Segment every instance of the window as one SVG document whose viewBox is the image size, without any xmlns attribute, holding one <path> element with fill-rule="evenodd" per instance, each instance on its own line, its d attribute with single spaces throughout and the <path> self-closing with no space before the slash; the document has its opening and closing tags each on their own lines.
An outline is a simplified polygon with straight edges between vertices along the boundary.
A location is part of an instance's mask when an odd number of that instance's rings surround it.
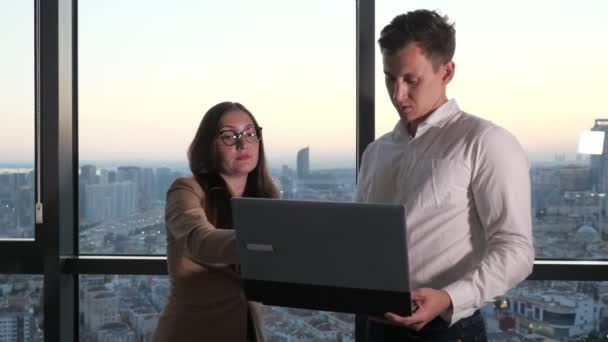
<svg viewBox="0 0 608 342">
<path fill-rule="evenodd" d="M 161 203 L 166 189 L 174 178 L 189 173 L 185 165 L 185 150 L 203 112 L 212 104 L 225 99 L 240 101 L 252 109 L 264 127 L 270 165 L 285 198 L 351 200 L 354 168 L 354 106 L 355 72 L 355 6 L 375 2 L 311 2 L 301 3 L 231 1 L 209 6 L 203 2 L 182 0 L 168 5 L 159 1 L 107 2 L 98 7 L 93 1 L 6 1 L 0 2 L 0 37 L 6 48 L 0 66 L 0 159 L 0 240 L 0 331 L 0 340 L 145 340 L 168 290 L 163 257 L 125 258 L 126 254 L 164 254 Z M 605 59 L 603 10 L 597 2 L 587 1 L 572 9 L 555 3 L 487 5 L 483 3 L 455 4 L 437 1 L 407 3 L 412 7 L 440 8 L 458 23 L 457 75 L 449 91 L 466 111 L 477 113 L 510 129 L 520 140 L 533 160 L 533 209 L 538 257 L 582 258 L 575 262 L 538 261 L 534 279 L 570 278 L 602 281 L 527 281 L 504 296 L 514 309 L 491 304 L 483 308 L 490 333 L 498 339 L 539 338 L 582 340 L 606 329 L 606 262 L 583 260 L 601 258 L 604 236 L 604 155 L 573 155 L 579 130 L 604 130 L 605 121 L 596 102 L 606 73 L 598 61 Z M 59 152 L 43 143 L 43 159 L 61 168 L 44 174 L 43 195 L 51 200 L 45 211 L 52 219 L 37 227 L 36 241 L 9 241 L 34 238 L 33 208 L 21 210 L 19 202 L 33 204 L 34 136 L 34 7 L 41 16 L 43 107 L 42 133 L 50 142 L 60 140 Z M 354 316 L 266 306 L 267 333 L 274 340 L 294 337 L 352 341 Z M 79 94 L 79 132 L 73 131 L 67 110 L 70 90 L 69 79 L 70 56 L 79 57 L 79 82 L 74 83 Z M 391 129 L 396 120 L 380 79 L 377 81 L 378 134 Z M 79 139 L 80 214 L 71 206 L 71 138 Z M 378 1 L 377 27 L 407 9 L 398 1 Z M 79 45 L 70 46 L 71 6 L 79 5 Z M 72 217 L 79 214 L 80 238 L 73 236 Z M 71 249 L 73 240 L 80 240 L 80 252 Z M 101 208 L 97 211 L 86 205 L 87 198 Z M 171 25 L 160 25 L 177 16 L 180 20 Z M 261 13 L 273 16 L 260 24 Z M 525 53 L 508 54 L 523 46 Z M 80 300 L 80 313 L 75 309 L 74 300 Z M 113 257 L 81 254 L 119 254 Z M 74 288 L 76 277 L 80 277 L 80 288 Z M 532 308 L 541 309 L 539 321 Z M 509 26 L 508 34 L 495 29 Z M 219 66 L 231 62 L 230 71 Z M 19 194 L 20 187 L 32 195 Z M 546 307 L 551 314 L 543 321 Z M 184 137 L 174 142 L 166 137 Z M 61 202 L 61 209 L 49 210 Z"/>
<path fill-rule="evenodd" d="M 140 341 L 149 341 L 155 329 L 159 315 L 163 308 L 169 292 L 169 282 L 167 276 L 119 275 L 82 275 L 80 279 L 80 301 L 79 305 L 80 341 L 96 340 L 101 341 L 106 339 L 111 340 L 111 336 L 124 336 L 127 340 Z"/>
<path fill-rule="evenodd" d="M 279 1 L 264 2 L 228 1 L 213 5 L 198 1 L 180 1 L 167 6 L 165 2 L 141 1 L 79 2 L 79 133 L 80 175 L 79 180 L 80 252 L 88 254 L 165 254 L 164 204 L 166 191 L 175 178 L 189 175 L 186 152 L 203 115 L 212 105 L 227 100 L 240 102 L 251 110 L 263 128 L 263 137 L 271 173 L 285 198 L 317 200 L 352 201 L 355 189 L 355 130 L 356 98 L 355 1 L 328 2 L 319 0 L 299 3 Z M 283 336 L 288 331 L 303 338 L 354 339 L 354 316 L 267 307 L 265 313 L 274 323 L 268 326 L 270 336 Z"/>
<path fill-rule="evenodd" d="M 529 6 L 519 2 L 490 3 L 474 0 L 455 2 L 437 0 L 408 2 L 406 7 L 399 1 L 377 1 L 376 34 L 397 14 L 420 8 L 438 9 L 456 23 L 456 74 L 448 88 L 448 98 L 455 98 L 463 110 L 482 117 L 504 127 L 514 134 L 527 152 L 531 163 L 533 230 L 537 258 L 605 259 L 608 254 L 606 224 L 606 198 L 608 179 L 608 149 L 601 155 L 578 154 L 577 149 L 580 132 L 589 130 L 608 131 L 608 121 L 604 120 L 604 97 L 600 90 L 608 74 L 602 66 L 608 55 L 608 44 L 604 38 L 608 25 L 602 19 L 603 5 L 596 1 L 587 1 L 579 6 L 540 1 Z M 388 98 L 384 84 L 381 56 L 378 51 L 376 61 L 376 136 L 391 130 L 397 121 L 398 117 Z M 569 42 L 575 42 L 578 48 L 572 49 Z M 515 19 L 518 25 L 510 25 Z"/>
<path fill-rule="evenodd" d="M 279 1 L 262 5 L 247 1 L 230 1 L 217 7 L 191 0 L 164 7 L 160 2 L 106 2 L 102 5 L 92 1 L 79 2 L 79 121 L 80 171 L 79 194 L 80 220 L 80 251 L 84 253 L 107 254 L 164 254 L 164 196 L 169 185 L 176 177 L 188 175 L 186 151 L 205 111 L 213 105 L 224 100 L 240 101 L 250 109 L 263 127 L 264 139 L 271 170 L 286 197 L 351 200 L 354 191 L 355 93 L 354 3 L 349 2 L 328 4 L 320 1 L 294 5 Z M 273 6 L 272 20 L 262 20 L 260 16 L 268 15 L 265 6 Z M 162 20 L 176 25 L 157 25 Z M 113 25 L 109 30 L 105 23 L 112 21 Z M 218 33 L 218 26 L 226 28 Z"/>
<path fill-rule="evenodd" d="M 30 239 L 34 237 L 34 150 L 34 100 L 35 96 L 34 77 L 34 16 L 33 1 L 8 0 L 0 2 L 0 39 L 3 45 L 0 72 L 2 79 L 0 83 L 0 140 L 0 238 L 26 238 Z"/>
</svg>

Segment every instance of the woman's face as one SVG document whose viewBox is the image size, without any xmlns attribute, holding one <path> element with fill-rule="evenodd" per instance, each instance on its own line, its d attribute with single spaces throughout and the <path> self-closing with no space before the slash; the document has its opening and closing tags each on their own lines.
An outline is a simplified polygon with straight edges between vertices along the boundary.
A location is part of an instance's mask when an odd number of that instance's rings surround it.
<svg viewBox="0 0 608 342">
<path fill-rule="evenodd" d="M 245 176 L 257 166 L 259 154 L 259 134 L 251 118 L 246 112 L 239 110 L 232 110 L 223 114 L 219 124 L 219 132 L 216 141 L 216 146 L 220 163 L 220 173 L 226 176 L 232 177 L 239 176 Z"/>
</svg>

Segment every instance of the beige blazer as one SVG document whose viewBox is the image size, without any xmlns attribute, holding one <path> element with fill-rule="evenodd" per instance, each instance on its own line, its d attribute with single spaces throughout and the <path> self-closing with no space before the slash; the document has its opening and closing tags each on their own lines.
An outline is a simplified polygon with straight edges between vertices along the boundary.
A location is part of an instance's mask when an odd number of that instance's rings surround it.
<svg viewBox="0 0 608 342">
<path fill-rule="evenodd" d="M 234 229 L 216 229 L 208 220 L 202 206 L 205 196 L 204 192 L 196 180 L 191 177 L 177 179 L 168 190 L 165 217 L 167 233 L 167 261 L 171 289 L 165 308 L 161 314 L 152 342 L 172 342 L 229 341 L 242 342 L 247 340 L 247 309 L 251 313 L 258 342 L 265 341 L 260 313 L 260 304 L 246 301 L 242 287 L 240 277 L 228 264 L 238 264 Z"/>
</svg>

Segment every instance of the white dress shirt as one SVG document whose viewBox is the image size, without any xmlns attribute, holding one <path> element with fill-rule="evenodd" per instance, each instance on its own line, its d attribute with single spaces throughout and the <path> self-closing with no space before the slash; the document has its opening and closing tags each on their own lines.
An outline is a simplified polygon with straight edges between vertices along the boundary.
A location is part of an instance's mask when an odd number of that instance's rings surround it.
<svg viewBox="0 0 608 342">
<path fill-rule="evenodd" d="M 531 273 L 534 257 L 531 229 L 531 216 L 529 164 L 526 154 L 516 139 L 504 129 L 488 121 L 461 111 L 455 100 L 450 100 L 440 107 L 418 126 L 415 137 L 409 136 L 404 121 L 399 121 L 392 132 L 387 133 L 369 145 L 363 155 L 358 181 L 357 202 L 404 204 L 406 209 L 407 232 L 411 289 L 426 287 L 445 290 L 451 298 L 452 310 L 440 315 L 452 324 L 500 296 L 523 280 Z"/>
</svg>

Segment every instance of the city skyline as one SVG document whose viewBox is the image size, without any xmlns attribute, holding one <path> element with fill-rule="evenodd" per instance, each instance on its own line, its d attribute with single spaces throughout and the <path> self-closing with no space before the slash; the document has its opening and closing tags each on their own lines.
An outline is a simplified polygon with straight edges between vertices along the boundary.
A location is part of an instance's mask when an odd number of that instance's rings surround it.
<svg viewBox="0 0 608 342">
<path fill-rule="evenodd" d="M 162 255 L 166 253 L 166 231 L 164 225 L 164 194 L 173 178 L 183 175 L 186 169 L 176 170 L 161 165 L 136 167 L 128 164 L 109 167 L 90 164 L 80 166 L 78 197 L 79 202 L 78 247 L 81 254 L 122 255 Z M 608 151 L 583 165 L 562 164 L 549 167 L 531 167 L 533 230 L 537 258 L 556 258 L 582 260 L 605 259 L 608 243 L 608 223 L 605 218 L 604 202 L 594 189 L 601 189 L 605 178 L 596 178 L 606 170 L 604 161 L 608 159 Z M 481 309 L 485 318 L 490 341 L 501 341 L 511 337 L 543 337 L 573 340 L 593 335 L 608 328 L 608 282 L 564 282 L 556 281 L 534 282 L 526 281 L 504 295 L 495 303 L 489 303 Z M 85 275 L 80 278 L 80 341 L 106 342 L 116 337 L 148 340 L 153 331 L 169 291 L 169 278 L 156 276 Z M 310 148 L 304 147 L 297 152 L 298 162 L 296 167 L 284 166 L 271 172 L 280 187 L 283 199 L 350 201 L 355 190 L 354 168 L 325 170 L 310 167 Z M 354 341 L 354 319 L 352 315 L 281 307 L 265 306 L 263 311 L 266 334 L 276 338 L 315 338 L 330 341 Z M 0 220 L 18 229 L 7 231 L 8 236 L 16 236 L 34 225 L 31 207 L 33 181 L 31 169 L 11 175 L 0 175 L 0 197 L 9 210 L 0 211 Z M 42 318 L 39 314 L 39 290 L 13 291 L 9 279 L 3 283 L 0 277 L 0 289 L 5 288 L 11 304 L 0 307 L 0 318 L 8 329 L 0 334 L 6 336 L 17 327 L 23 327 L 24 335 L 40 338 Z M 608 127 L 597 126 L 598 131 Z"/>
</svg>

